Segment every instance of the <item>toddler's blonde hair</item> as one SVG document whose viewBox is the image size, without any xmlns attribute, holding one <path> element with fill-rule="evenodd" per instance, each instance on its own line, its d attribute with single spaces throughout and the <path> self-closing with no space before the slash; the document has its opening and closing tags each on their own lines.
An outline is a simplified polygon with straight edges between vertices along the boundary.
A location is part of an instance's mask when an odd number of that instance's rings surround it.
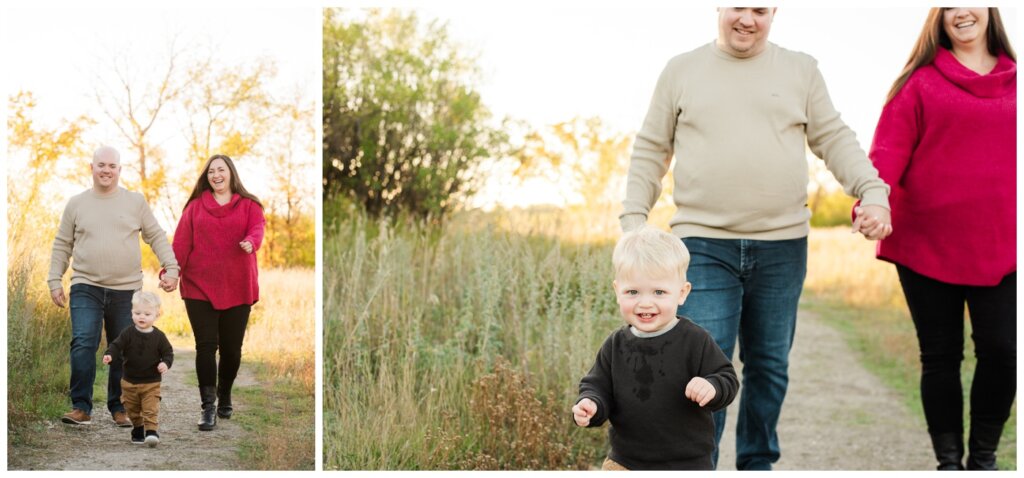
<svg viewBox="0 0 1024 478">
<path fill-rule="evenodd" d="M 686 281 L 686 273 L 690 260 L 690 254 L 680 238 L 649 225 L 645 225 L 624 234 L 619 240 L 614 250 L 612 259 L 616 278 L 622 278 L 641 274 L 652 277 L 661 277 L 670 276 Z"/>
<path fill-rule="evenodd" d="M 160 312 L 161 306 L 161 301 L 159 297 L 156 293 L 147 291 L 139 290 L 134 293 L 131 302 L 133 306 L 138 305 L 148 305 L 154 307 Z"/>
</svg>

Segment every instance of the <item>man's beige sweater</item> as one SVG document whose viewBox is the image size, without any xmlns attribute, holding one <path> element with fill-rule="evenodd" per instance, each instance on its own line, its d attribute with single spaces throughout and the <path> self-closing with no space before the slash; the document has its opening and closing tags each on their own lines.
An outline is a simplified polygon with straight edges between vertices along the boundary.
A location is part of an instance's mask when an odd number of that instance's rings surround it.
<svg viewBox="0 0 1024 478">
<path fill-rule="evenodd" d="M 741 59 L 721 51 L 714 42 L 671 59 L 659 78 L 644 124 L 636 139 L 629 168 L 624 209 L 619 221 L 626 232 L 646 222 L 648 212 L 661 192 L 661 183 L 675 154 L 673 199 L 678 209 L 669 225 L 679 237 L 740 238 L 766 240 L 796 239 L 808 235 L 810 213 L 807 207 L 808 167 L 805 154 L 805 144 L 821 159 L 850 195 L 861 199 L 863 205 L 878 205 L 888 208 L 888 189 L 831 102 L 816 61 L 808 55 L 769 44 L 763 52 L 751 58 Z"/>
<path fill-rule="evenodd" d="M 83 283 L 116 290 L 133 290 L 142 288 L 143 279 L 139 234 L 152 249 L 170 278 L 178 277 L 179 267 L 165 233 L 154 216 L 143 195 L 119 187 L 112 194 L 100 195 L 91 188 L 71 198 L 64 210 L 52 249 L 50 269 L 47 280 L 50 290 L 61 287 L 61 278 L 73 258 L 71 284 Z"/>
</svg>

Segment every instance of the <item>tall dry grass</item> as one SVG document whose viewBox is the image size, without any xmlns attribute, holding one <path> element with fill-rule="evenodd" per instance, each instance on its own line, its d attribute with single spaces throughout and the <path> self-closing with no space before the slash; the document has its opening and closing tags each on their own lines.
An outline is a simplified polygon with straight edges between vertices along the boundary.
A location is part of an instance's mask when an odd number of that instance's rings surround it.
<svg viewBox="0 0 1024 478">
<path fill-rule="evenodd" d="M 605 452 L 605 434 L 573 428 L 567 410 L 576 396 L 578 380 L 590 366 L 603 338 L 620 323 L 609 286 L 611 278 L 610 253 L 619 228 L 613 212 L 579 210 L 462 212 L 443 226 L 424 226 L 413 221 L 375 222 L 348 208 L 325 222 L 324 293 L 324 464 L 327 469 L 562 469 L 591 467 Z M 919 371 L 916 340 L 892 266 L 873 259 L 873 244 L 843 228 L 813 230 L 809 242 L 809 267 L 803 305 L 843 330 L 868 366 L 914 403 Z M 1002 466 L 1015 467 L 1015 427 L 1009 426 L 1004 441 Z M 658 210 L 652 222 L 665 225 L 672 211 Z"/>
<path fill-rule="evenodd" d="M 7 368 L 7 406 L 9 444 L 32 438 L 31 428 L 39 417 L 52 418 L 66 412 L 69 377 L 68 354 L 70 339 L 70 326 L 65 309 L 59 309 L 51 303 L 50 295 L 44 282 L 48 259 L 27 244 L 33 244 L 32 237 L 9 241 L 9 250 L 7 284 Z"/>
<path fill-rule="evenodd" d="M 565 243 L 539 232 L 515 234 L 472 215 L 461 216 L 440 229 L 406 222 L 395 227 L 354 214 L 325 228 L 324 328 L 325 332 L 324 441 L 325 469 L 586 468 L 603 451 L 600 433 L 580 433 L 571 422 L 568 410 L 576 395 L 579 378 L 587 371 L 603 338 L 619 323 L 610 291 L 610 244 Z M 538 464 L 494 451 L 493 440 L 531 449 L 562 450 Z M 535 429 L 502 422 L 507 417 L 487 415 L 495 422 L 481 428 L 479 408 L 499 402 L 523 418 L 515 423 L 537 422 Z M 493 374 L 504 376 L 501 390 L 495 389 Z M 476 396 L 476 408 L 469 403 Z"/>
</svg>

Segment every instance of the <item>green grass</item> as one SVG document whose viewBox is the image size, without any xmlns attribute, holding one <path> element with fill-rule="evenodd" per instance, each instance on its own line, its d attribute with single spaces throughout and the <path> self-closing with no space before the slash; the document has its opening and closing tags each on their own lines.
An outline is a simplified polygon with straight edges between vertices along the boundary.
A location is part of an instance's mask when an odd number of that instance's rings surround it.
<svg viewBox="0 0 1024 478">
<path fill-rule="evenodd" d="M 241 442 L 240 459 L 244 470 L 315 470 L 315 418 L 314 397 L 310 390 L 298 383 L 276 379 L 275 375 L 262 367 L 256 366 L 256 372 L 260 385 L 247 387 L 235 387 L 233 393 L 235 402 L 245 402 L 245 413 L 235 413 L 231 419 L 240 424 L 254 438 Z"/>
<path fill-rule="evenodd" d="M 29 254 L 18 256 L 12 252 L 12 258 L 24 259 L 10 261 L 8 267 L 8 305 L 7 309 L 8 355 L 7 395 L 8 399 L 8 431 L 9 445 L 28 441 L 38 428 L 39 420 L 55 420 L 71 409 L 67 393 L 69 384 L 68 354 L 67 347 L 70 342 L 70 328 L 63 324 L 67 324 L 67 309 L 59 309 L 51 303 L 48 293 L 42 285 L 42 277 L 33 274 L 34 257 Z"/>
</svg>

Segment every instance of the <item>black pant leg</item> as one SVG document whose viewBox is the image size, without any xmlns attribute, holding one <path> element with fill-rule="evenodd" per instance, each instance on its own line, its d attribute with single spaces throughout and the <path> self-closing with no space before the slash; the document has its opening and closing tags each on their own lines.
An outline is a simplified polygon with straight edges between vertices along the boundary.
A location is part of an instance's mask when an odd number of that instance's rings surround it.
<svg viewBox="0 0 1024 478">
<path fill-rule="evenodd" d="M 206 301 L 191 299 L 184 299 L 186 310 L 193 332 L 196 344 L 196 368 L 199 386 L 217 386 L 217 367 L 216 354 L 218 349 L 221 312 L 214 309 L 210 303 Z"/>
<path fill-rule="evenodd" d="M 966 287 L 941 282 L 919 274 L 905 267 L 896 265 L 901 284 L 915 326 L 920 348 L 920 358 L 922 366 L 921 391 L 923 406 L 929 431 L 933 435 L 950 432 L 963 434 L 963 403 L 960 370 L 963 357 L 964 323 L 964 306 L 966 298 Z"/>
<path fill-rule="evenodd" d="M 996 287 L 971 287 L 966 294 L 977 361 L 971 392 L 971 420 L 1002 426 L 1008 418 L 1016 390 L 1016 272 L 1003 279 Z"/>
<path fill-rule="evenodd" d="M 244 337 L 251 309 L 251 305 L 241 305 L 222 311 L 219 324 L 220 348 L 220 355 L 219 378 L 222 384 L 230 387 L 236 377 L 240 364 Z"/>
</svg>

